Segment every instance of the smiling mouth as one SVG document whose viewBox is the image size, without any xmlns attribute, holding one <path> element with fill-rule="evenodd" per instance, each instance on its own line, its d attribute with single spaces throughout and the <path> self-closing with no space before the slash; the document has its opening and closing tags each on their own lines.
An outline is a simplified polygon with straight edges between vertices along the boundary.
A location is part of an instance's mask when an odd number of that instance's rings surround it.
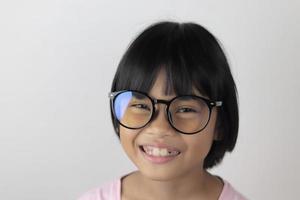
<svg viewBox="0 0 300 200">
<path fill-rule="evenodd" d="M 156 157 L 173 157 L 179 155 L 181 153 L 180 151 L 166 148 L 161 148 L 148 145 L 143 145 L 138 147 L 142 150 L 140 151 L 142 151 L 149 156 Z"/>
</svg>

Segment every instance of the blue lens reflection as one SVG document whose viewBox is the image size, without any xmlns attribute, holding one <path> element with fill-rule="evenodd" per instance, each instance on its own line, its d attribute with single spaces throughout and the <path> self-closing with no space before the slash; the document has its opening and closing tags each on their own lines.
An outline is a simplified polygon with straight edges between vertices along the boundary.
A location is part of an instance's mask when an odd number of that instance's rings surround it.
<svg viewBox="0 0 300 200">
<path fill-rule="evenodd" d="M 120 120 L 121 120 L 125 113 L 128 105 L 133 95 L 132 96 L 132 92 L 125 92 L 117 96 L 116 100 L 115 98 L 114 106 L 115 114 L 119 121 Z"/>
</svg>

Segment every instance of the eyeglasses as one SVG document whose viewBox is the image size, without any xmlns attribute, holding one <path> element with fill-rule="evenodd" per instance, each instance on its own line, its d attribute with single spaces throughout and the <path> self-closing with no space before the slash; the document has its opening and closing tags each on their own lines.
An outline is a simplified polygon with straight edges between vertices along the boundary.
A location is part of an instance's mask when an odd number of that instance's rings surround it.
<svg viewBox="0 0 300 200">
<path fill-rule="evenodd" d="M 111 100 L 111 107 L 114 117 L 120 125 L 129 129 L 139 129 L 145 127 L 154 118 L 155 110 L 155 104 L 166 104 L 166 112 L 168 120 L 171 126 L 177 131 L 184 134 L 194 134 L 203 130 L 207 125 L 210 119 L 212 108 L 216 106 L 222 106 L 222 101 L 213 101 L 199 96 L 191 95 L 181 95 L 169 100 L 156 99 L 152 98 L 147 94 L 142 92 L 131 90 L 124 90 L 120 91 L 108 93 Z"/>
</svg>

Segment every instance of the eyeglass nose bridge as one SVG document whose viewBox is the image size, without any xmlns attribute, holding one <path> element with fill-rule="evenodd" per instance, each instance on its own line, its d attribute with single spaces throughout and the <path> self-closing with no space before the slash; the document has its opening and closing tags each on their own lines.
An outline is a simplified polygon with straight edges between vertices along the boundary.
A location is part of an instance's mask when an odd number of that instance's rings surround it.
<svg viewBox="0 0 300 200">
<path fill-rule="evenodd" d="M 154 112 L 156 112 L 156 110 L 155 105 L 158 104 L 165 104 L 166 106 L 165 110 L 168 117 L 169 117 L 168 109 L 172 101 L 173 100 L 169 100 L 157 99 L 152 99 L 154 108 Z"/>
<path fill-rule="evenodd" d="M 167 120 L 170 124 L 172 127 L 172 122 L 170 114 L 168 110 L 170 105 L 172 101 L 172 100 L 155 99 L 154 99 L 151 99 L 153 103 L 153 108 L 154 108 L 151 119 L 150 120 L 150 121 L 154 120 L 154 119 L 158 113 L 156 110 L 157 110 L 155 106 L 157 104 L 164 104 L 166 105 L 165 110 L 165 115 L 167 119 Z"/>
<path fill-rule="evenodd" d="M 159 99 L 153 99 L 154 106 L 156 104 L 164 104 L 168 106 L 169 106 L 171 101 Z"/>
</svg>

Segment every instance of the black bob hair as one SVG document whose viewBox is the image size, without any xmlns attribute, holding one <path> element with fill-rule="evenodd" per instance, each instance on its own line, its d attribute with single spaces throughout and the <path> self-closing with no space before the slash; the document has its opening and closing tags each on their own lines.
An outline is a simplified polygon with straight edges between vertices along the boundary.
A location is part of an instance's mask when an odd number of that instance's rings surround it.
<svg viewBox="0 0 300 200">
<path fill-rule="evenodd" d="M 147 28 L 133 41 L 123 56 L 118 66 L 112 85 L 111 92 L 128 89 L 137 90 L 147 93 L 150 91 L 161 68 L 166 71 L 167 79 L 166 85 L 167 89 L 166 94 L 174 92 L 178 95 L 191 94 L 193 87 L 197 89 L 202 94 L 213 100 L 223 101 L 222 105 L 217 111 L 217 118 L 216 125 L 218 136 L 213 142 L 211 149 L 204 161 L 204 169 L 211 168 L 221 162 L 226 151 L 231 152 L 234 148 L 237 140 L 239 121 L 237 94 L 236 87 L 225 55 L 216 38 L 210 32 L 200 25 L 193 23 L 180 23 L 167 21 L 153 24 Z M 111 111 L 113 124 L 118 137 L 119 135 L 119 125 Z"/>
</svg>

